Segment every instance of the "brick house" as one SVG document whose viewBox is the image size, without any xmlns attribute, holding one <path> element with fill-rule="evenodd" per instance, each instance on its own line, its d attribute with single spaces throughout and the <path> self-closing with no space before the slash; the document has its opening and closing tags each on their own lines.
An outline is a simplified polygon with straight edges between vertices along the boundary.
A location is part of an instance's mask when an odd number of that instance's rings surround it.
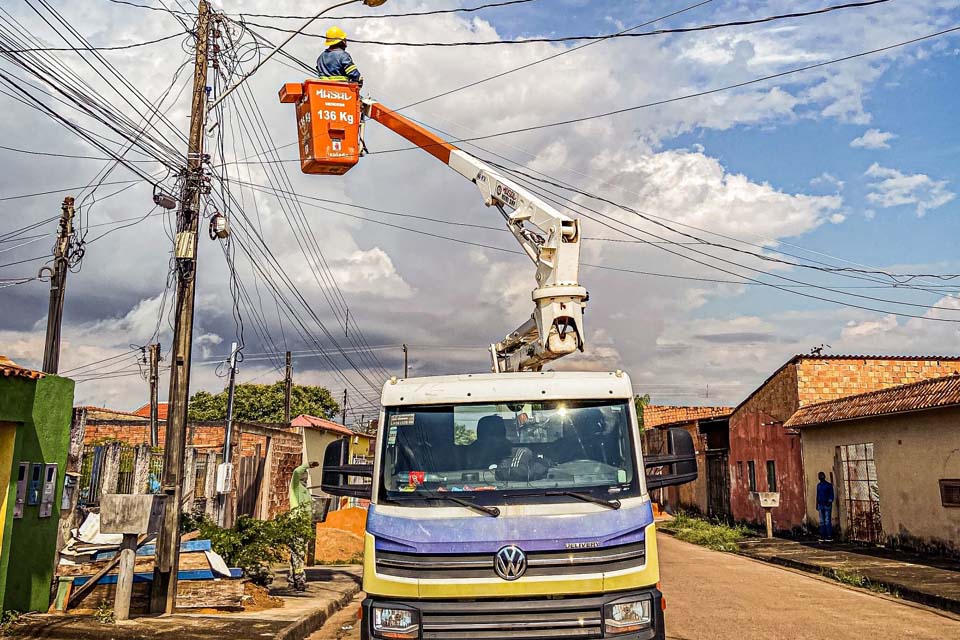
<svg viewBox="0 0 960 640">
<path fill-rule="evenodd" d="M 670 428 L 683 428 L 693 437 L 696 449 L 698 476 L 697 481 L 678 487 L 671 487 L 659 490 L 660 494 L 654 496 L 660 504 L 696 510 L 702 513 L 721 518 L 729 518 L 729 479 L 727 475 L 727 420 L 733 409 L 729 407 L 703 407 L 648 405 L 643 408 L 644 433 L 642 441 L 645 454 L 666 454 L 666 435 Z"/>
<path fill-rule="evenodd" d="M 262 518 L 271 518 L 289 509 L 288 491 L 293 469 L 303 463 L 303 435 L 285 425 L 265 425 L 241 422 L 234 422 L 232 453 L 234 470 L 235 513 Z M 149 420 L 139 412 L 131 413 L 95 407 L 77 407 L 74 412 L 71 441 L 79 444 L 83 453 L 73 471 L 81 474 L 83 481 L 89 481 L 93 468 L 100 468 L 94 457 L 116 452 L 104 450 L 104 445 L 116 443 L 125 449 L 149 448 Z M 187 426 L 185 473 L 185 491 L 195 490 L 196 499 L 212 497 L 210 485 L 215 479 L 215 466 L 221 462 L 225 435 L 224 421 L 200 422 L 190 421 Z M 164 448 L 167 424 L 162 419 L 159 424 L 159 448 Z M 154 451 L 153 456 L 159 460 L 162 456 Z"/>
<path fill-rule="evenodd" d="M 806 406 L 948 375 L 960 372 L 960 357 L 852 356 L 797 355 L 789 360 L 735 408 L 729 420 L 729 461 L 731 514 L 735 520 L 762 524 L 764 513 L 751 494 L 756 491 L 776 491 L 780 493 L 780 507 L 773 509 L 774 528 L 782 531 L 802 528 L 808 525 L 803 457 L 799 431 L 785 425 L 798 410 Z"/>
<path fill-rule="evenodd" d="M 939 378 L 805 406 L 796 412 L 784 426 L 801 431 L 807 501 L 806 510 L 809 521 L 817 522 L 816 497 L 817 473 L 823 471 L 835 486 L 834 521 L 846 539 L 867 543 L 960 557 L 960 428 L 960 374 Z"/>
</svg>

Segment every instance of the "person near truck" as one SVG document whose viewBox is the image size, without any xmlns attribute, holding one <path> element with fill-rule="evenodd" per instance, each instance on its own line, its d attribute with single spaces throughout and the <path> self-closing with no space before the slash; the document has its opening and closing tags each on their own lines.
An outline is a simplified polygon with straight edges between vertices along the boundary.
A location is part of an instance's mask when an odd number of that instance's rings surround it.
<svg viewBox="0 0 960 640">
<path fill-rule="evenodd" d="M 821 471 L 818 475 L 819 481 L 817 487 L 817 509 L 819 514 L 820 524 L 820 540 L 829 542 L 832 541 L 832 512 L 835 495 L 833 484 L 826 480 L 826 474 Z"/>
<path fill-rule="evenodd" d="M 309 488 L 309 469 L 319 467 L 319 462 L 313 461 L 299 466 L 293 470 L 289 490 L 289 498 L 291 511 L 312 511 L 312 498 Z M 308 541 L 305 539 L 297 538 L 289 544 L 290 562 L 290 572 L 288 576 L 288 583 L 290 587 L 298 591 L 306 591 L 306 575 L 304 567 Z"/>
</svg>

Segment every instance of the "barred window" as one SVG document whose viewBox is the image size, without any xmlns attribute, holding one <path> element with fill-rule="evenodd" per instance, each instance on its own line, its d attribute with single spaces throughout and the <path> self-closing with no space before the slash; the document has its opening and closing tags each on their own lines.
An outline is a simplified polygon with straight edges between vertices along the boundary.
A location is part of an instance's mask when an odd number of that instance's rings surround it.
<svg viewBox="0 0 960 640">
<path fill-rule="evenodd" d="M 960 479 L 942 479 L 939 481 L 942 504 L 945 507 L 960 507 Z"/>
</svg>

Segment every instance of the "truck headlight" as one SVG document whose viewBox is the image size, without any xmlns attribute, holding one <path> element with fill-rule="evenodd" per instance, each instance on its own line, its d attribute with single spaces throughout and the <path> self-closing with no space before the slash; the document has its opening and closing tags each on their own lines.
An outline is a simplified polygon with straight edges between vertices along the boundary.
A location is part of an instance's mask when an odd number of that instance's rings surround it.
<svg viewBox="0 0 960 640">
<path fill-rule="evenodd" d="M 373 630 L 373 635 L 378 638 L 404 640 L 408 639 L 417 640 L 420 635 L 420 621 L 419 612 L 415 610 L 392 607 L 376 607 L 372 608 Z"/>
<path fill-rule="evenodd" d="M 624 601 L 607 604 L 604 608 L 605 633 L 613 635 L 634 632 L 649 628 L 652 623 L 651 613 L 652 607 L 652 600 L 648 597 L 629 601 Z"/>
</svg>

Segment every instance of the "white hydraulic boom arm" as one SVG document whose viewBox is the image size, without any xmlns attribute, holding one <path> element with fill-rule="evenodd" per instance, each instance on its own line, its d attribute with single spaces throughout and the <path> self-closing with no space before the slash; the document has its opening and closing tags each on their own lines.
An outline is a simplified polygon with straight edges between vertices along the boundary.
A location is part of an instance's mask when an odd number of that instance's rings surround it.
<svg viewBox="0 0 960 640">
<path fill-rule="evenodd" d="M 547 363 L 584 348 L 583 316 L 588 298 L 587 290 L 579 284 L 579 270 L 581 233 L 579 221 L 560 212 L 517 183 L 502 175 L 486 163 L 445 141 L 418 124 L 372 100 L 363 99 L 363 110 L 367 117 L 380 123 L 423 149 L 475 184 L 483 196 L 485 204 L 499 209 L 513 235 L 536 266 L 536 288 L 531 292 L 535 308 L 530 319 L 503 339 L 490 346 L 494 372 L 538 371 Z"/>
</svg>

